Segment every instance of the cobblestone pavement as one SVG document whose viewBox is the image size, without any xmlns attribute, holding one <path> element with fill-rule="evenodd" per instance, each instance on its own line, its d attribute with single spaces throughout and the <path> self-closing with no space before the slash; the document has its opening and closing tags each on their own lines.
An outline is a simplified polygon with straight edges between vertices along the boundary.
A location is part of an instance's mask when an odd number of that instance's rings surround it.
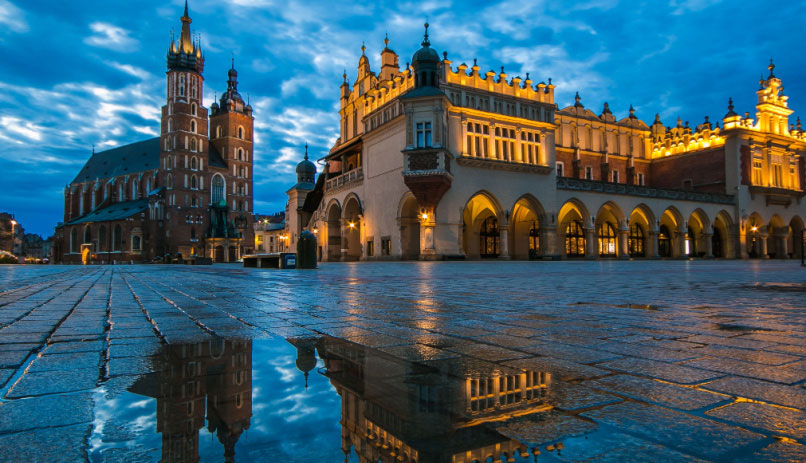
<svg viewBox="0 0 806 463">
<path fill-rule="evenodd" d="M 547 412 L 496 426 L 496 433 L 524 444 L 529 453 L 541 449 L 541 461 L 806 461 L 806 271 L 795 262 L 667 261 L 542 263 L 516 262 L 400 263 L 326 264 L 314 271 L 247 269 L 234 266 L 0 267 L 0 461 L 149 461 L 159 458 L 160 449 L 129 445 L 139 430 L 120 425 L 123 397 L 138 389 L 137 380 L 160 369 L 153 359 L 165 346 L 186 345 L 217 339 L 319 339 L 319 373 L 311 376 L 312 387 L 323 391 L 317 407 L 336 437 L 322 444 L 342 457 L 339 430 L 339 397 L 323 375 L 334 368 L 323 355 L 322 339 L 339 340 L 404 362 L 450 364 L 450 368 L 540 371 L 551 375 Z M 280 432 L 253 425 L 287 393 L 279 384 L 276 391 L 252 386 L 252 431 L 258 436 Z M 276 359 L 293 353 L 295 347 L 272 344 L 254 348 L 253 381 Z M 291 461 L 332 461 L 324 450 Z M 261 456 L 260 437 L 250 438 L 249 456 Z M 300 430 L 299 440 L 319 430 Z"/>
</svg>

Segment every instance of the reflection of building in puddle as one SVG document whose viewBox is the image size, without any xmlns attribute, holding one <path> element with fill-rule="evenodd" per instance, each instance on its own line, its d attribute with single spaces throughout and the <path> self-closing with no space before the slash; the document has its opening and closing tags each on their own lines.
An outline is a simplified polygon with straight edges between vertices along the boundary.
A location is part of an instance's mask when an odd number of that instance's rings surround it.
<svg viewBox="0 0 806 463">
<path fill-rule="evenodd" d="M 208 431 L 215 434 L 224 448 L 225 461 L 234 462 L 234 447 L 242 432 L 249 428 L 252 411 L 252 341 L 215 339 L 207 342 L 164 346 L 153 358 L 153 366 L 157 372 L 140 378 L 130 389 L 134 393 L 155 398 L 157 403 L 157 430 L 162 436 L 162 463 L 190 463 L 199 461 L 199 430 L 204 426 L 206 417 Z"/>
<path fill-rule="evenodd" d="M 293 341 L 309 372 L 315 364 L 314 345 L 324 363 L 326 375 L 341 396 L 342 449 L 347 457 L 353 449 L 361 462 L 441 462 L 464 463 L 484 461 L 491 457 L 496 461 L 515 461 L 514 454 L 525 457 L 540 453 L 515 440 L 502 435 L 495 429 L 509 419 L 550 410 L 547 399 L 551 379 L 548 373 L 508 368 L 464 358 L 407 361 L 361 345 L 330 337 Z"/>
</svg>

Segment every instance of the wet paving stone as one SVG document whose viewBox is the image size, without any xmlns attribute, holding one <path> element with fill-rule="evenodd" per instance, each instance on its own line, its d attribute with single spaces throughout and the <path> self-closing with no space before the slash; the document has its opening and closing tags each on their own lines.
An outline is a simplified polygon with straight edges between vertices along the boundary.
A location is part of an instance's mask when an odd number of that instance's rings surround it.
<svg viewBox="0 0 806 463">
<path fill-rule="evenodd" d="M 683 384 L 695 384 L 718 378 L 724 376 L 724 374 L 704 369 L 690 367 L 691 363 L 684 365 L 680 365 L 639 358 L 630 357 L 596 365 L 599 367 L 632 374 L 646 376 L 672 382 Z"/>
<path fill-rule="evenodd" d="M 91 422 L 93 418 L 93 404 L 92 395 L 88 393 L 56 395 L 15 400 L 0 403 L 0 434 L 5 434 L 31 430 L 43 426 L 42 417 L 47 416 L 47 427 L 54 427 Z"/>
<path fill-rule="evenodd" d="M 621 403 L 581 414 L 586 417 L 609 424 L 631 434 L 636 434 L 649 440 L 660 439 L 678 450 L 708 459 L 718 459 L 728 453 L 762 440 L 764 436 L 736 427 L 660 407 L 635 403 Z"/>
<path fill-rule="evenodd" d="M 806 410 L 806 389 L 794 387 L 747 378 L 731 377 L 719 379 L 701 386 L 702 388 L 731 395 L 731 396 L 749 399 Z"/>
<path fill-rule="evenodd" d="M 626 375 L 615 375 L 583 383 L 587 386 L 645 402 L 661 405 L 680 410 L 695 410 L 721 403 L 730 399 L 722 395 L 696 390 L 681 386 L 639 377 Z"/>
<path fill-rule="evenodd" d="M 69 463 L 87 461 L 88 456 L 84 442 L 90 433 L 91 426 L 87 424 L 52 428 L 41 428 L 13 434 L 0 435 L 0 461 L 42 463 Z"/>
<path fill-rule="evenodd" d="M 13 274 L 0 267 L 0 461 L 172 461 L 173 442 L 190 442 L 190 461 L 344 461 L 343 442 L 349 447 L 346 461 L 399 461 L 397 455 L 417 451 L 422 462 L 485 460 L 531 462 L 538 449 L 543 462 L 750 461 L 754 462 L 803 461 L 806 430 L 806 319 L 801 292 L 785 290 L 804 279 L 796 262 L 667 261 L 569 262 L 491 262 L 324 264 L 315 273 L 244 268 L 233 265 L 208 266 L 18 267 Z M 614 274 L 631 284 L 613 285 Z M 377 447 L 380 437 L 393 446 Z"/>
</svg>

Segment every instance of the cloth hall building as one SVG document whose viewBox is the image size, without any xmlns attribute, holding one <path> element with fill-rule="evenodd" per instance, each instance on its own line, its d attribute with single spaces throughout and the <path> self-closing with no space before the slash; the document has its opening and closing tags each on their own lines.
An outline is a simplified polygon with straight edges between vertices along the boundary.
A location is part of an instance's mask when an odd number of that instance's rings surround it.
<svg viewBox="0 0 806 463">
<path fill-rule="evenodd" d="M 584 106 L 578 93 L 574 105 L 560 109 L 554 102 L 555 85 L 494 71 L 482 72 L 478 64 L 454 66 L 445 53 L 440 57 L 430 45 L 426 27 L 425 37 L 410 66 L 400 71 L 397 54 L 387 46 L 381 52 L 381 70 L 374 73 L 364 52 L 359 59 L 356 81 L 350 84 L 345 74 L 340 90 L 340 137 L 323 160 L 324 170 L 314 183 L 315 168 L 303 162 L 298 168 L 299 182 L 289 190 L 287 221 L 291 242 L 305 228 L 318 234 L 320 258 L 326 261 L 387 259 L 668 257 L 777 258 L 799 257 L 806 204 L 803 199 L 806 135 L 799 121 L 790 125 L 791 109 L 771 62 L 768 77 L 760 79 L 755 117 L 736 113 L 731 100 L 722 119 L 690 126 L 679 121 L 668 128 L 656 117 L 650 125 L 638 118 L 631 106 L 628 117 L 617 119 L 606 104 L 598 115 Z"/>
<path fill-rule="evenodd" d="M 204 59 L 200 44 L 191 38 L 190 19 L 186 2 L 178 44 L 172 37 L 167 53 L 166 103 L 162 108 L 160 137 L 93 154 L 64 192 L 64 222 L 57 227 L 54 255 L 55 262 L 82 263 L 144 262 L 166 255 L 187 257 L 204 256 L 219 262 L 238 260 L 241 254 L 252 252 L 253 242 L 252 194 L 253 111 L 238 92 L 237 72 L 233 66 L 228 72 L 227 89 L 221 94 L 220 103 L 213 102 L 208 113 L 203 101 Z"/>
</svg>

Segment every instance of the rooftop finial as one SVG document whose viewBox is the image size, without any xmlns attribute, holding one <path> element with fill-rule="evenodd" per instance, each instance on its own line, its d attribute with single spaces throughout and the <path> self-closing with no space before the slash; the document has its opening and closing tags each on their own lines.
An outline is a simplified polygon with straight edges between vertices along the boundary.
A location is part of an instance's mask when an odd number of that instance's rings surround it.
<svg viewBox="0 0 806 463">
<path fill-rule="evenodd" d="M 430 46 L 429 36 L 428 32 L 429 24 L 426 19 L 426 23 L 424 24 L 425 30 L 424 37 L 423 41 L 421 45 L 424 47 L 426 47 Z"/>
<path fill-rule="evenodd" d="M 343 79 L 344 83 L 347 83 L 347 80 L 346 67 L 343 72 Z"/>
<path fill-rule="evenodd" d="M 365 43 L 366 42 L 362 41 L 362 45 L 361 48 L 362 52 L 362 56 L 366 55 L 365 54 L 366 46 L 365 48 Z"/>
<path fill-rule="evenodd" d="M 770 72 L 769 78 L 773 78 L 775 77 L 773 72 L 775 67 L 774 63 L 772 58 L 770 58 L 770 63 L 768 67 L 768 68 Z"/>
<path fill-rule="evenodd" d="M 308 147 L 307 140 L 305 144 L 304 160 L 308 160 Z"/>
<path fill-rule="evenodd" d="M 474 65 L 472 66 L 476 67 L 477 65 L 477 58 L 474 58 L 473 61 Z"/>
<path fill-rule="evenodd" d="M 185 0 L 184 13 L 184 17 L 189 17 L 188 10 L 188 2 L 189 1 Z"/>
<path fill-rule="evenodd" d="M 798 131 L 802 131 L 802 127 L 800 118 L 798 115 L 796 122 L 796 127 Z"/>
<path fill-rule="evenodd" d="M 235 70 L 234 65 L 234 52 L 231 52 L 231 69 Z"/>
<path fill-rule="evenodd" d="M 575 103 L 574 106 L 577 107 L 582 107 L 581 100 L 581 98 L 578 92 L 579 91 L 577 91 L 574 98 Z"/>
<path fill-rule="evenodd" d="M 612 114 L 610 108 L 609 109 L 609 104 L 608 102 L 604 102 L 602 114 L 604 115 L 607 114 Z"/>
<path fill-rule="evenodd" d="M 635 110 L 632 104 L 630 104 L 629 111 L 629 117 L 632 118 L 636 118 L 635 114 Z"/>
<path fill-rule="evenodd" d="M 388 35 L 388 31 L 385 35 L 384 44 L 385 44 L 385 48 L 388 48 L 389 40 Z"/>
<path fill-rule="evenodd" d="M 657 124 L 661 124 L 660 117 L 659 118 L 659 113 L 656 113 L 654 123 Z"/>
<path fill-rule="evenodd" d="M 734 106 L 732 98 L 733 97 L 729 97 L 729 101 L 728 108 L 731 112 L 734 110 Z"/>
<path fill-rule="evenodd" d="M 95 144 L 93 144 L 92 147 L 92 155 L 96 154 L 95 153 Z"/>
</svg>

